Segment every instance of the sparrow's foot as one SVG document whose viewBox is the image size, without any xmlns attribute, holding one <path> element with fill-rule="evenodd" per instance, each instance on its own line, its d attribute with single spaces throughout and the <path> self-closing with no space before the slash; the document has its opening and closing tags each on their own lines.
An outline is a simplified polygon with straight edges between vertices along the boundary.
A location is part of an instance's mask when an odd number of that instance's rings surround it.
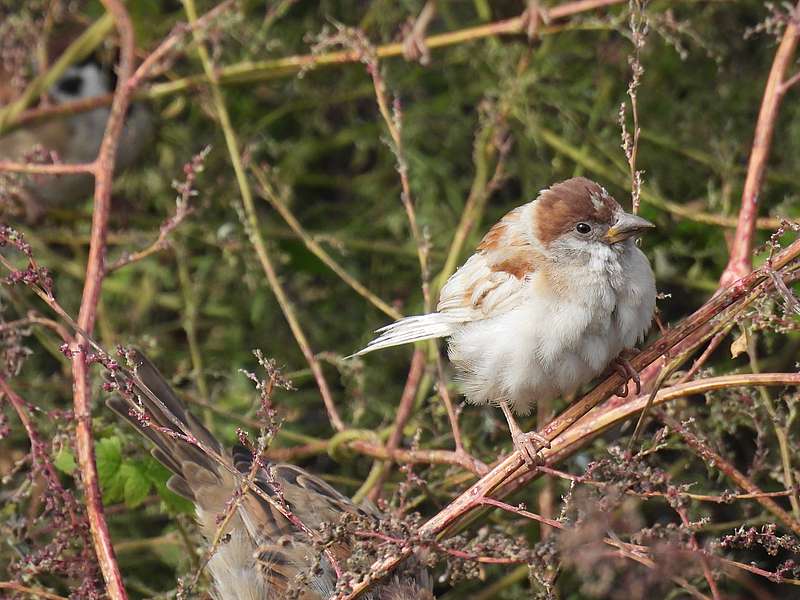
<svg viewBox="0 0 800 600">
<path fill-rule="evenodd" d="M 535 467 L 544 464 L 544 458 L 541 453 L 542 448 L 551 448 L 550 442 L 536 432 L 519 432 L 511 436 L 516 450 L 521 454 L 526 464 L 530 467 Z"/>
<path fill-rule="evenodd" d="M 538 38 L 539 29 L 541 25 L 549 23 L 549 16 L 545 8 L 540 4 L 540 0 L 528 0 L 528 8 L 521 14 L 522 28 L 526 33 L 530 42 Z"/>
<path fill-rule="evenodd" d="M 424 7 L 403 38 L 403 54 L 406 60 L 411 61 L 417 61 L 424 66 L 430 62 L 430 53 L 425 41 L 426 31 L 428 26 L 435 15 L 436 7 L 435 0 L 429 0 Z"/>
<path fill-rule="evenodd" d="M 535 431 L 524 433 L 517 422 L 507 401 L 500 401 L 499 404 L 506 418 L 515 448 L 522 456 L 529 467 L 533 467 L 541 465 L 544 461 L 540 451 L 542 449 L 551 447 L 550 441 Z"/>
<path fill-rule="evenodd" d="M 403 38 L 403 54 L 406 61 L 415 62 L 419 61 L 423 65 L 427 65 L 430 61 L 430 55 L 429 50 L 425 42 L 424 35 L 417 32 L 415 27 Z"/>
<path fill-rule="evenodd" d="M 626 397 L 628 394 L 628 381 L 633 380 L 635 387 L 635 392 L 638 396 L 641 392 L 641 381 L 638 373 L 633 367 L 629 360 L 639 352 L 635 349 L 625 349 L 620 354 L 613 362 L 614 368 L 626 381 L 617 393 L 621 397 Z"/>
</svg>

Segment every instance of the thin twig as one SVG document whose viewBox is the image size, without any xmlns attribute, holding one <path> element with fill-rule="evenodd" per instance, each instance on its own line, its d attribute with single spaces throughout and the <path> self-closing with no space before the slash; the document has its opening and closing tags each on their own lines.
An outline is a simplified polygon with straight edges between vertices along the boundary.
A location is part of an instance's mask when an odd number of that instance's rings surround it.
<svg viewBox="0 0 800 600">
<path fill-rule="evenodd" d="M 221 85 L 237 84 L 292 76 L 312 68 L 322 68 L 361 61 L 356 52 L 346 50 L 321 54 L 314 53 L 260 61 L 247 61 L 218 68 L 215 80 Z M 470 42 L 491 37 L 524 33 L 525 21 L 521 16 L 509 19 L 426 37 L 424 43 L 427 48 L 436 49 Z M 45 118 L 89 110 L 110 104 L 111 96 L 107 96 L 70 102 L 51 107 L 30 109 L 7 121 L 7 125 L 24 124 Z M 168 95 L 180 93 L 209 81 L 203 73 L 169 82 L 154 84 L 147 90 L 137 95 L 136 99 L 154 99 Z M 561 4 L 547 11 L 551 21 L 557 20 L 619 4 L 626 0 L 579 0 Z M 377 58 L 401 57 L 404 52 L 404 45 L 399 42 L 376 47 Z M 537 33 L 541 35 L 552 34 L 562 30 L 559 26 L 540 27 Z"/>
<path fill-rule="evenodd" d="M 87 173 L 94 174 L 96 168 L 93 163 L 67 164 L 63 163 L 47 164 L 28 163 L 11 161 L 0 161 L 0 172 L 13 172 L 27 174 L 63 175 Z"/>
<path fill-rule="evenodd" d="M 768 391 L 760 387 L 759 391 L 762 402 L 773 426 L 778 445 L 783 473 L 783 482 L 785 487 L 790 488 L 795 486 L 794 474 L 795 470 L 792 464 L 792 452 L 790 446 L 790 433 L 788 429 L 788 424 L 784 425 Z M 750 336 L 745 329 L 743 333 L 747 340 L 747 352 L 749 359 L 752 373 L 760 373 L 761 369 L 758 360 L 756 339 L 754 334 Z M 800 521 L 800 499 L 797 492 L 789 497 L 793 512 L 794 518 Z M 785 286 L 782 280 L 778 277 L 779 281 Z M 781 289 L 777 285 L 775 289 Z"/>
<path fill-rule="evenodd" d="M 397 409 L 391 432 L 386 444 L 387 451 L 391 453 L 397 450 L 402 439 L 403 429 L 411 416 L 414 406 L 414 401 L 417 394 L 424 371 L 425 363 L 425 353 L 421 348 L 417 348 L 413 353 L 406 382 Z M 364 490 L 367 496 L 373 502 L 377 500 L 391 464 L 388 460 L 381 465 L 381 471 L 376 477 L 374 487 L 370 490 Z"/>
<path fill-rule="evenodd" d="M 721 504 L 725 504 L 735 501 L 742 501 L 753 500 L 760 497 L 787 497 L 795 493 L 795 489 L 788 489 L 772 492 L 728 494 L 722 495 L 702 494 L 680 491 L 672 489 L 667 492 L 650 491 L 644 492 L 628 489 L 624 493 L 641 498 L 661 498 L 668 499 L 676 497 L 691 500 Z M 538 468 L 542 473 L 578 483 L 598 487 L 609 487 L 615 484 L 605 481 L 597 481 L 588 479 L 584 476 L 569 473 L 547 466 L 542 465 Z"/>
<path fill-rule="evenodd" d="M 622 147 L 625 153 L 630 173 L 630 183 L 632 203 L 632 213 L 638 214 L 640 202 L 642 181 L 642 172 L 637 169 L 637 160 L 641 130 L 639 121 L 638 100 L 638 90 L 644 70 L 641 63 L 641 52 L 645 44 L 648 27 L 648 22 L 642 0 L 629 0 L 629 21 L 631 38 L 634 48 L 633 54 L 627 58 L 631 69 L 631 78 L 628 85 L 627 92 L 630 101 L 633 129 L 632 133 L 627 131 L 626 120 L 626 106 L 623 102 L 620 108 L 619 119 L 622 135 Z"/>
<path fill-rule="evenodd" d="M 382 445 L 365 440 L 355 440 L 348 443 L 348 448 L 365 455 L 384 460 L 390 460 L 396 463 L 413 464 L 434 464 L 458 466 L 474 475 L 481 476 L 481 469 L 475 465 L 474 460 L 462 454 L 447 450 L 429 450 L 425 449 L 411 450 L 399 448 L 392 451 Z"/>
<path fill-rule="evenodd" d="M 340 51 L 299 55 L 261 61 L 249 61 L 221 67 L 218 72 L 218 82 L 223 85 L 229 84 L 268 80 L 290 76 L 313 69 L 321 68 L 344 64 L 361 62 L 362 58 L 360 52 L 350 49 Z M 430 36 L 424 39 L 425 46 L 431 50 L 497 36 L 510 35 L 518 35 L 525 32 L 525 19 L 520 16 L 509 19 Z M 548 14 L 552 22 L 579 14 L 620 4 L 626 0 L 578 0 L 571 2 L 566 2 L 548 10 Z M 205 77 L 201 74 L 166 83 L 152 85 L 146 96 L 152 98 L 180 92 L 205 82 Z M 375 52 L 377 58 L 402 57 L 404 53 L 404 44 L 400 42 L 377 46 Z M 538 32 L 541 35 L 550 34 L 560 30 L 558 26 L 541 27 Z"/>
<path fill-rule="evenodd" d="M 14 582 L 0 582 L 0 589 L 7 589 L 13 592 L 21 593 L 36 597 L 43 598 L 47 600 L 68 600 L 67 598 L 44 590 L 27 586 Z"/>
<path fill-rule="evenodd" d="M 704 577 L 708 584 L 714 600 L 721 600 L 719 589 L 715 580 L 707 557 L 700 553 L 700 560 Z M 690 532 L 689 539 L 689 545 L 691 550 L 699 552 L 700 548 L 695 533 L 691 529 L 691 525 L 685 507 L 677 506 L 675 509 L 679 516 L 684 527 Z"/>
<path fill-rule="evenodd" d="M 626 186 L 629 179 L 627 173 L 622 170 L 610 168 L 590 154 L 584 153 L 569 143 L 566 139 L 550 129 L 537 125 L 535 129 L 537 135 L 547 144 L 558 152 L 563 154 L 589 171 L 602 176 L 622 187 Z M 730 216 L 703 212 L 685 204 L 669 200 L 644 185 L 641 190 L 641 200 L 657 208 L 680 218 L 700 223 L 734 229 L 737 225 L 737 218 Z M 763 217 L 756 220 L 756 225 L 758 229 L 774 230 L 781 226 L 782 218 Z"/>
<path fill-rule="evenodd" d="M 652 569 L 657 567 L 656 563 L 649 557 L 649 549 L 644 546 L 623 542 L 615 537 L 603 537 L 604 543 L 618 549 L 623 557 L 634 560 Z M 501 501 L 491 498 L 480 498 L 480 504 L 499 508 L 507 512 L 562 530 L 567 528 L 561 522 L 538 515 L 518 506 L 513 506 Z M 682 577 L 670 576 L 672 580 L 697 598 L 708 598 Z M 717 594 L 713 598 L 718 599 Z M 694 547 L 693 550 L 700 550 Z"/>
<path fill-rule="evenodd" d="M 425 313 L 430 312 L 432 308 L 429 281 L 430 280 L 428 243 L 423 236 L 416 217 L 415 205 L 410 186 L 408 175 L 408 165 L 405 155 L 404 146 L 401 133 L 402 127 L 402 113 L 399 100 L 392 105 L 394 110 L 390 111 L 386 91 L 386 85 L 380 71 L 380 66 L 372 49 L 367 49 L 364 55 L 367 62 L 367 70 L 371 77 L 379 110 L 389 132 L 397 162 L 397 168 L 401 185 L 401 201 L 406 213 L 413 238 L 416 244 L 420 268 L 421 280 Z"/>
<path fill-rule="evenodd" d="M 690 381 L 706 362 L 711 355 L 718 347 L 736 324 L 736 321 L 731 321 L 712 337 L 704 351 L 694 362 L 691 368 L 680 378 L 680 383 Z"/>
<path fill-rule="evenodd" d="M 708 464 L 712 465 L 723 473 L 739 487 L 754 495 L 754 499 L 775 516 L 786 526 L 796 534 L 800 536 L 800 522 L 782 508 L 770 497 L 764 495 L 761 489 L 727 460 L 677 420 L 662 412 L 658 416 L 669 428 L 677 433 L 692 450 Z"/>
<path fill-rule="evenodd" d="M 463 208 L 460 219 L 452 238 L 444 264 L 434 281 L 432 293 L 436 294 L 455 270 L 469 235 L 478 225 L 490 198 L 500 187 L 505 175 L 505 164 L 512 144 L 508 137 L 495 144 L 498 126 L 497 120 L 492 120 L 476 132 L 473 148 L 473 163 L 475 171 L 469 194 Z M 493 155 L 497 155 L 493 175 L 489 177 L 489 164 Z"/>
<path fill-rule="evenodd" d="M 350 274 L 304 229 L 270 182 L 264 169 L 260 167 L 253 165 L 251 169 L 259 185 L 260 194 L 281 216 L 306 247 L 357 293 L 367 300 L 385 314 L 396 320 L 402 318 L 402 314 L 372 292 Z"/>
</svg>

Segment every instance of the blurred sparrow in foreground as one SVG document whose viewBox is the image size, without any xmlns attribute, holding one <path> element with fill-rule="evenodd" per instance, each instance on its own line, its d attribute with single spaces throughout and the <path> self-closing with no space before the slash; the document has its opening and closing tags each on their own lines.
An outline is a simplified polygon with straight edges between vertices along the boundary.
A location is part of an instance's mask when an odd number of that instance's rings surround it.
<svg viewBox="0 0 800 600">
<path fill-rule="evenodd" d="M 249 487 L 239 493 L 243 480 L 253 468 L 253 455 L 244 446 L 238 445 L 228 453 L 215 438 L 187 409 L 152 363 L 142 353 L 134 352 L 132 358 L 139 381 L 120 375 L 115 379 L 120 392 L 106 403 L 154 444 L 153 455 L 173 473 L 167 485 L 171 490 L 195 503 L 198 522 L 206 539 L 213 539 L 219 530 L 218 516 L 224 515 L 231 502 L 236 503 L 235 513 L 220 532 L 229 538 L 221 542 L 207 564 L 219 600 L 275 600 L 289 597 L 304 600 L 320 600 L 332 597 L 337 580 L 335 568 L 306 532 L 289 520 L 287 516 Z M 288 464 L 272 464 L 269 473 L 263 468 L 257 468 L 254 484 L 261 492 L 281 505 L 308 530 L 317 530 L 324 521 L 336 526 L 344 514 L 380 519 L 381 515 L 371 506 L 358 507 L 328 484 L 298 467 Z M 364 598 L 376 600 L 433 600 L 432 581 L 426 568 L 414 557 L 404 568 L 374 587 Z M 346 558 L 352 549 L 338 542 L 329 549 L 338 561 Z M 211 451 L 212 456 L 189 442 L 192 438 Z"/>
<path fill-rule="evenodd" d="M 534 463 L 539 449 L 549 443 L 535 432 L 522 433 L 513 413 L 528 414 L 537 401 L 572 393 L 604 371 L 612 362 L 638 385 L 638 376 L 621 353 L 632 348 L 648 331 L 655 308 L 656 293 L 654 277 L 647 259 L 635 244 L 635 238 L 654 225 L 642 218 L 625 212 L 602 186 L 578 176 L 541 191 L 537 199 L 511 211 L 489 230 L 475 252 L 442 288 L 436 313 L 404 318 L 377 331 L 380 335 L 356 355 L 411 342 L 448 336 L 450 358 L 458 372 L 468 401 L 475 404 L 497 404 L 504 411 L 514 444 L 529 464 Z"/>
<path fill-rule="evenodd" d="M 70 164 L 92 162 L 97 156 L 110 112 L 109 107 L 100 107 L 91 110 L 54 118 L 17 129 L 0 138 L 0 160 L 25 161 L 46 153 L 54 153 L 54 157 L 59 163 Z M 22 203 L 28 222 L 35 222 L 45 215 L 49 206 L 67 204 L 88 197 L 93 188 L 93 176 L 85 174 L 25 176 L 24 186 L 2 186 L 10 189 L 0 189 L 0 196 L 15 196 Z M 95 60 L 88 59 L 81 64 L 70 66 L 49 92 L 50 98 L 57 104 L 98 97 L 113 92 L 113 76 Z M 117 153 L 116 171 L 120 171 L 131 165 L 141 153 L 153 135 L 152 115 L 141 103 L 133 103 L 129 108 Z"/>
</svg>

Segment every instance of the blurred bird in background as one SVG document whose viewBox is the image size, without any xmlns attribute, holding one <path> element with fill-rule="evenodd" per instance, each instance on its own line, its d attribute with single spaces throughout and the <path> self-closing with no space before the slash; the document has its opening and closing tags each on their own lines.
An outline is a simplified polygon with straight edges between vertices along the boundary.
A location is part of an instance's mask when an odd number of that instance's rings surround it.
<svg viewBox="0 0 800 600">
<path fill-rule="evenodd" d="M 241 445 L 228 452 L 204 425 L 190 413 L 152 363 L 139 351 L 128 354 L 138 378 L 115 377 L 119 392 L 106 403 L 154 444 L 153 455 L 172 472 L 169 488 L 194 503 L 199 524 L 206 539 L 214 539 L 220 527 L 216 517 L 224 513 L 242 485 L 243 478 L 251 472 L 254 458 L 248 449 Z M 233 516 L 220 532 L 229 538 L 221 543 L 206 565 L 220 600 L 260 600 L 286 598 L 321 600 L 332 596 L 337 582 L 336 570 L 324 553 L 315 547 L 309 534 L 290 521 L 285 514 L 249 487 L 244 489 Z M 324 521 L 336 525 L 344 514 L 380 519 L 381 515 L 373 506 L 358 506 L 325 482 L 300 468 L 289 464 L 272 464 L 269 470 L 258 468 L 254 483 L 262 492 L 281 504 L 309 530 L 317 530 Z M 403 567 L 363 597 L 375 600 L 433 600 L 432 581 L 429 572 L 415 555 Z M 352 549 L 338 542 L 330 550 L 337 560 L 346 559 Z M 196 439 L 221 461 L 186 440 Z"/>
<path fill-rule="evenodd" d="M 70 164 L 90 162 L 97 156 L 110 112 L 108 105 L 86 111 L 49 119 L 13 130 L 0 138 L 0 160 L 19 161 L 44 160 Z M 29 223 L 37 222 L 47 215 L 48 208 L 77 202 L 89 196 L 94 188 L 93 176 L 86 174 L 38 175 L 5 176 L 0 182 L 0 209 L 5 213 L 22 213 Z M 104 65 L 94 56 L 68 68 L 47 94 L 55 105 L 102 96 L 112 92 L 116 83 L 112 69 Z M 117 153 L 116 170 L 121 171 L 135 162 L 153 136 L 153 119 L 148 109 L 142 103 L 133 103 L 129 108 Z"/>
</svg>

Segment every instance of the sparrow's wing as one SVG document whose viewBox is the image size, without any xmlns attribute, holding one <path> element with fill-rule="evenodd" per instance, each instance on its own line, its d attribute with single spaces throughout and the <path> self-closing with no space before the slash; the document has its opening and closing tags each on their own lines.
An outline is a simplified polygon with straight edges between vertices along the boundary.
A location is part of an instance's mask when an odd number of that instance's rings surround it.
<svg viewBox="0 0 800 600">
<path fill-rule="evenodd" d="M 204 425 L 186 409 L 185 405 L 175 394 L 170 385 L 152 363 L 140 351 L 134 351 L 131 357 L 138 380 L 129 379 L 123 374 L 116 375 L 116 382 L 121 392 L 107 400 L 106 404 L 136 428 L 138 432 L 151 441 L 155 447 L 152 451 L 153 456 L 168 468 L 173 474 L 167 485 L 178 494 L 192 501 L 202 510 L 213 512 L 223 511 L 228 498 L 218 498 L 217 489 L 235 486 L 235 479 L 228 469 L 233 467 L 230 457 L 225 454 L 220 443 Z M 198 447 L 184 440 L 179 436 L 190 436 L 221 458 L 221 464 Z"/>
<path fill-rule="evenodd" d="M 479 245 L 476 252 L 448 280 L 442 289 L 436 311 L 462 323 L 476 321 L 495 316 L 513 309 L 521 303 L 525 285 L 536 270 L 538 254 L 531 246 L 524 232 L 523 216 L 527 207 L 523 206 L 511 211 L 489 230 Z"/>
<path fill-rule="evenodd" d="M 380 349 L 423 340 L 450 336 L 464 323 L 485 319 L 513 309 L 521 303 L 525 283 L 534 271 L 536 263 L 536 253 L 527 240 L 522 219 L 526 206 L 513 210 L 489 230 L 472 257 L 449 278 L 442 289 L 436 312 L 403 318 L 376 331 L 380 334 L 355 355 L 362 355 Z"/>
</svg>

